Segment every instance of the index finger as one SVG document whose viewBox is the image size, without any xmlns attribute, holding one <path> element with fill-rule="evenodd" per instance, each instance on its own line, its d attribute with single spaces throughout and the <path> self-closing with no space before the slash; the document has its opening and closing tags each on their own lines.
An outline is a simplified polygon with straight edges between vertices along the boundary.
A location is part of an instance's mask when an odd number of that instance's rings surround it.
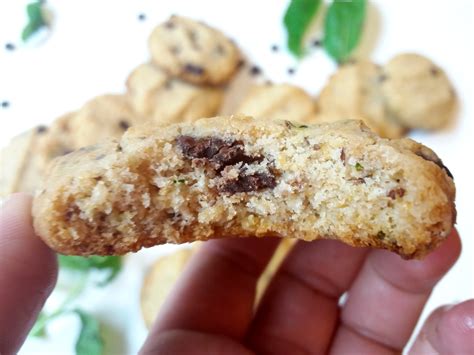
<svg viewBox="0 0 474 355">
<path fill-rule="evenodd" d="M 54 286 L 57 274 L 57 265 L 56 256 L 34 233 L 31 218 L 31 197 L 25 194 L 15 194 L 1 207 L 0 214 L 0 354 L 17 353 L 27 335 L 46 299 Z"/>
</svg>

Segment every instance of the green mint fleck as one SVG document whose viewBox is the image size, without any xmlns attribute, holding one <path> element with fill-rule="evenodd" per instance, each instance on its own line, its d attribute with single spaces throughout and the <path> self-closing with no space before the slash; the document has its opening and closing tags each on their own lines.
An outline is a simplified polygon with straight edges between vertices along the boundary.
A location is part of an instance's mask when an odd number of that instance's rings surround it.
<svg viewBox="0 0 474 355">
<path fill-rule="evenodd" d="M 291 1 L 285 13 L 283 21 L 287 34 L 287 46 L 291 53 L 298 57 L 302 57 L 303 53 L 303 38 L 312 20 L 315 16 L 317 12 L 321 2 L 320 0 L 291 0 Z"/>
<path fill-rule="evenodd" d="M 302 128 L 303 129 L 308 128 L 308 125 L 301 125 L 297 128 Z"/>
<path fill-rule="evenodd" d="M 323 45 L 327 53 L 338 63 L 342 63 L 348 60 L 350 55 L 359 42 L 362 32 L 365 18 L 366 8 L 366 0 L 334 0 L 328 9 L 325 19 Z"/>
<path fill-rule="evenodd" d="M 99 322 L 95 318 L 81 310 L 77 309 L 73 311 L 79 316 L 81 323 L 81 329 L 75 345 L 76 355 L 102 355 L 104 346 L 103 340 L 100 333 L 100 326 Z"/>
<path fill-rule="evenodd" d="M 69 256 L 59 255 L 58 260 L 60 267 L 67 269 L 84 272 L 88 272 L 92 270 L 108 270 L 108 276 L 98 284 L 101 286 L 104 286 L 113 280 L 118 274 L 122 268 L 122 261 L 121 257 L 117 256 L 92 256 L 88 257 L 76 256 Z"/>
<path fill-rule="evenodd" d="M 28 21 L 22 32 L 21 37 L 24 42 L 25 42 L 33 35 L 42 28 L 48 26 L 47 20 L 46 22 L 43 9 L 44 1 L 36 1 L 27 5 L 26 9 Z"/>
<path fill-rule="evenodd" d="M 173 179 L 173 183 L 178 184 L 182 184 L 186 183 L 186 180 L 184 179 Z"/>
<path fill-rule="evenodd" d="M 358 161 L 355 165 L 355 169 L 358 171 L 362 171 L 364 168 Z"/>
</svg>

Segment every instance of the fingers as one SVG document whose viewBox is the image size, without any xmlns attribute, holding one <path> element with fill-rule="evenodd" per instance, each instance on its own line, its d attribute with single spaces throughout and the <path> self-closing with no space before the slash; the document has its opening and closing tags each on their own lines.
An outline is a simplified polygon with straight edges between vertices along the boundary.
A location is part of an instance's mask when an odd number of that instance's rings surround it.
<svg viewBox="0 0 474 355">
<path fill-rule="evenodd" d="M 282 265 L 272 281 L 260 305 L 248 335 L 248 344 L 258 353 L 287 354 L 310 353 L 325 353 L 329 345 L 338 317 L 338 300 L 341 294 L 348 288 L 363 262 L 367 250 L 359 248 L 354 248 L 335 241 L 321 240 L 313 242 L 298 242 Z"/>
<path fill-rule="evenodd" d="M 24 194 L 15 194 L 1 207 L 0 218 L 0 354 L 16 353 L 27 335 L 46 299 L 52 290 L 56 281 L 57 271 L 56 255 L 34 234 L 31 218 L 31 198 Z"/>
<path fill-rule="evenodd" d="M 461 248 L 458 234 L 454 231 L 446 241 L 436 250 L 422 260 L 407 261 L 394 254 L 380 250 L 371 252 L 359 274 L 348 292 L 348 299 L 341 312 L 342 323 L 335 337 L 332 350 L 335 353 L 346 353 L 351 351 L 357 353 L 366 353 L 369 346 L 379 346 L 384 347 L 388 350 L 393 349 L 399 350 L 403 349 L 411 334 L 422 310 L 433 288 L 437 282 L 450 268 L 458 258 Z"/>
<path fill-rule="evenodd" d="M 168 298 L 151 331 L 144 349 L 153 348 L 155 339 L 160 333 L 168 330 L 183 329 L 218 334 L 239 340 L 243 337 L 247 330 L 248 325 L 252 317 L 256 283 L 265 266 L 271 257 L 279 241 L 277 238 L 249 238 L 241 239 L 236 238 L 209 241 L 192 257 L 177 285 Z"/>
<path fill-rule="evenodd" d="M 474 351 L 474 300 L 470 300 L 454 306 L 439 308 L 432 313 L 423 326 L 409 353 L 411 355 L 434 354 L 447 354 L 445 355 L 469 354 Z"/>
<path fill-rule="evenodd" d="M 238 355 L 251 355 L 253 353 L 237 342 L 227 337 L 213 334 L 209 334 L 183 330 L 171 330 L 159 334 L 154 340 L 152 346 L 150 345 L 140 351 L 140 355 L 144 355 L 167 354 L 171 355 L 176 354 L 215 354 Z"/>
</svg>

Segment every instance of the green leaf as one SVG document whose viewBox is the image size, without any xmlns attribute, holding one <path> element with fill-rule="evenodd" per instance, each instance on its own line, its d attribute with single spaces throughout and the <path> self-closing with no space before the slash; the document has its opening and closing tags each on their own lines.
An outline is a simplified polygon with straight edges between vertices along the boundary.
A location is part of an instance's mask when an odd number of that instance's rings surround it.
<svg viewBox="0 0 474 355">
<path fill-rule="evenodd" d="M 47 27 L 48 25 L 44 17 L 43 10 L 43 1 L 37 1 L 31 3 L 27 5 L 26 9 L 28 20 L 27 24 L 23 30 L 21 36 L 22 40 L 26 42 L 31 36 L 43 27 Z"/>
<path fill-rule="evenodd" d="M 81 323 L 81 329 L 75 345 L 76 355 L 101 355 L 103 351 L 104 344 L 100 332 L 100 325 L 98 321 L 90 315 L 81 310 L 77 309 L 73 311 L 79 316 Z"/>
<path fill-rule="evenodd" d="M 283 20 L 287 33 L 287 45 L 290 51 L 297 57 L 301 57 L 303 54 L 302 42 L 306 31 L 317 12 L 321 2 L 320 0 L 291 0 L 291 2 L 287 9 Z"/>
<path fill-rule="evenodd" d="M 346 61 L 355 47 L 357 46 L 361 36 L 365 18 L 366 4 L 366 0 L 334 0 L 332 4 L 330 5 L 325 18 L 324 29 L 324 35 L 323 44 L 326 51 L 333 59 L 339 63 Z"/>
<path fill-rule="evenodd" d="M 357 171 L 361 171 L 365 168 L 358 162 L 356 162 L 355 167 L 355 168 Z"/>
<path fill-rule="evenodd" d="M 76 256 L 71 256 L 59 255 L 58 259 L 60 267 L 72 270 L 83 272 L 87 272 L 94 269 L 99 270 L 108 270 L 109 272 L 108 276 L 98 284 L 102 286 L 105 285 L 113 280 L 118 274 L 122 267 L 122 262 L 121 257 L 117 256 L 92 256 L 88 257 Z"/>
</svg>

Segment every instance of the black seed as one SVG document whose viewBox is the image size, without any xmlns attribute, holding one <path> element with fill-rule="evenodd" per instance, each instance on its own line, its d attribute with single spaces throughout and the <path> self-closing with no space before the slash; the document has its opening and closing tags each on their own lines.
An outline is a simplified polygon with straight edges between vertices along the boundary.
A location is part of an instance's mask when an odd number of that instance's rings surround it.
<svg viewBox="0 0 474 355">
<path fill-rule="evenodd" d="M 9 51 L 11 51 L 15 50 L 16 47 L 15 46 L 13 43 L 6 43 L 5 45 L 5 49 Z"/>
<path fill-rule="evenodd" d="M 124 120 L 120 120 L 119 123 L 119 127 L 125 131 L 126 130 L 130 127 L 130 123 L 129 125 L 128 121 Z"/>
<path fill-rule="evenodd" d="M 257 66 L 255 65 L 250 68 L 250 73 L 251 75 L 256 76 L 261 74 L 261 69 Z"/>
<path fill-rule="evenodd" d="M 41 125 L 36 128 L 36 132 L 40 134 L 46 132 L 48 129 L 48 127 L 44 125 Z"/>
<path fill-rule="evenodd" d="M 146 15 L 144 13 L 140 13 L 138 16 L 138 20 L 141 21 L 147 20 L 146 19 Z"/>
<path fill-rule="evenodd" d="M 4 108 L 8 108 L 10 105 L 11 104 L 7 101 L 2 101 L 1 103 L 1 107 Z"/>
<path fill-rule="evenodd" d="M 312 41 L 312 46 L 315 47 L 320 47 L 322 43 L 321 44 L 321 40 L 317 39 L 316 39 Z"/>
<path fill-rule="evenodd" d="M 295 72 L 295 68 L 289 68 L 288 67 L 287 72 L 289 75 L 293 75 Z"/>
<path fill-rule="evenodd" d="M 271 50 L 274 52 L 278 52 L 279 50 L 279 49 L 278 45 L 274 44 L 271 46 Z"/>
<path fill-rule="evenodd" d="M 205 70 L 203 67 L 189 63 L 187 64 L 186 64 L 184 68 L 186 72 L 197 75 L 201 75 L 204 74 Z"/>
</svg>

